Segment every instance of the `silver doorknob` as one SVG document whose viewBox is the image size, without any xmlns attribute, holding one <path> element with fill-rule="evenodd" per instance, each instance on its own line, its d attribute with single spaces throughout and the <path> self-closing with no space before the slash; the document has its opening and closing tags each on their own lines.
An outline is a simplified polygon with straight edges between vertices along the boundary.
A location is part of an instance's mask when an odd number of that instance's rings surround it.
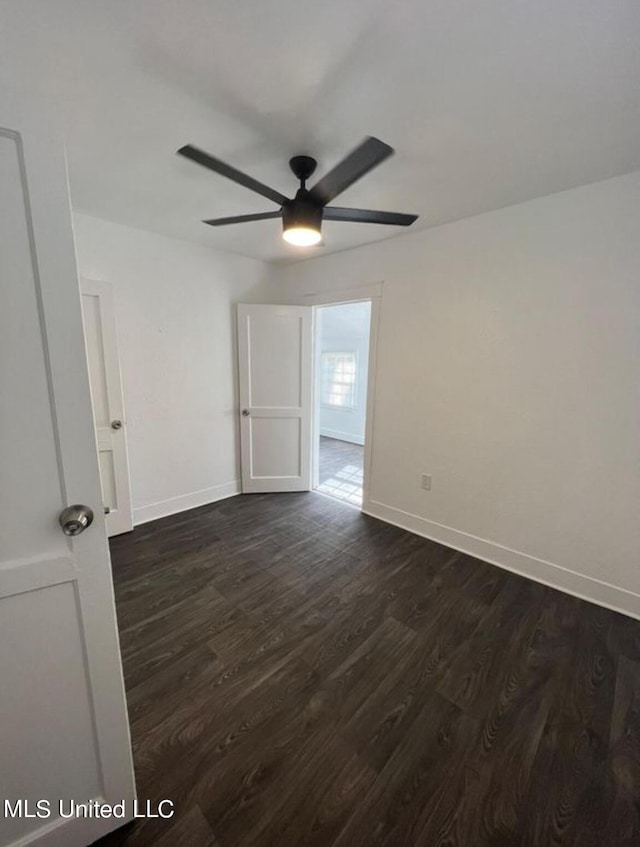
<svg viewBox="0 0 640 847">
<path fill-rule="evenodd" d="M 59 522 L 65 535 L 70 536 L 77 536 L 90 526 L 93 521 L 94 515 L 92 510 L 87 506 L 79 504 L 75 504 L 67 507 L 59 514 Z"/>
<path fill-rule="evenodd" d="M 118 419 L 116 419 L 111 422 L 111 428 L 115 430 L 118 430 L 122 428 L 122 421 Z"/>
<path fill-rule="evenodd" d="M 243 417 L 244 415 L 245 417 L 250 415 L 250 410 L 245 408 L 244 410 L 243 408 L 241 413 Z"/>
</svg>

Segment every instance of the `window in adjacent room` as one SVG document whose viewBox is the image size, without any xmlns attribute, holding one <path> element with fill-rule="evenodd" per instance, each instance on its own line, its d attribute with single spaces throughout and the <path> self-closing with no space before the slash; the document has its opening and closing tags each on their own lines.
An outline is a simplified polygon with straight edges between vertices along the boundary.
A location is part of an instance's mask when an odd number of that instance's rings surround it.
<svg viewBox="0 0 640 847">
<path fill-rule="evenodd" d="M 356 405 L 356 384 L 357 358 L 355 352 L 323 352 L 321 356 L 321 401 L 323 405 L 345 409 L 354 409 Z"/>
</svg>

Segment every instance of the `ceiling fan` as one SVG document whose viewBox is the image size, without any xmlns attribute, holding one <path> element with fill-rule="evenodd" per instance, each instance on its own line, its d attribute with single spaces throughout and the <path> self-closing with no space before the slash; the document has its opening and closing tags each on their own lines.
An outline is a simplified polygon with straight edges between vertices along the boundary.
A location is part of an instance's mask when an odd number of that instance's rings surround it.
<svg viewBox="0 0 640 847">
<path fill-rule="evenodd" d="M 275 211 L 205 220 L 208 225 L 217 226 L 261 220 L 283 218 L 283 238 L 288 242 L 297 246 L 311 246 L 321 241 L 321 225 L 323 220 L 409 226 L 417 219 L 417 215 L 329 206 L 330 202 L 351 185 L 394 153 L 390 146 L 373 137 L 368 137 L 310 189 L 306 189 L 306 182 L 315 171 L 317 163 L 314 158 L 304 155 L 295 156 L 289 160 L 290 168 L 301 184 L 294 198 L 290 199 L 284 195 L 192 145 L 186 145 L 180 148 L 177 153 L 258 193 L 277 204 L 280 208 Z"/>
</svg>

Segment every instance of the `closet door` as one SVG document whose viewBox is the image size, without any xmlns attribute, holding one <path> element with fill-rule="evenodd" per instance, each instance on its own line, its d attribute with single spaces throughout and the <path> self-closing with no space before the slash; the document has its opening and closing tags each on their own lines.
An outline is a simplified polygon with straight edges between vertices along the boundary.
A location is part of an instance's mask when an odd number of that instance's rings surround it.
<svg viewBox="0 0 640 847">
<path fill-rule="evenodd" d="M 105 521 L 108 536 L 115 535 L 133 530 L 133 521 L 128 460 L 126 426 L 118 348 L 116 322 L 112 288 L 110 283 L 83 279 L 81 283 L 84 326 L 92 401 L 95 425 L 103 505 L 106 513 Z"/>
</svg>

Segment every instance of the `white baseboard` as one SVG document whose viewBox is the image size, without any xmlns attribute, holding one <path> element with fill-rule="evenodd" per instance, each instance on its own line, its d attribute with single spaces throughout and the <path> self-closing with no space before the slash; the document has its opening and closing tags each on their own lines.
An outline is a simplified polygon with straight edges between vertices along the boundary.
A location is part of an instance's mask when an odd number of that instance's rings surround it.
<svg viewBox="0 0 640 847">
<path fill-rule="evenodd" d="M 150 504 L 133 509 L 134 526 L 214 502 L 236 495 L 240 493 L 240 482 L 236 480 L 231 482 Z"/>
<path fill-rule="evenodd" d="M 364 445 L 364 436 L 353 435 L 353 434 L 336 430 L 321 428 L 320 431 L 320 435 L 330 438 L 360 445 Z"/>
<path fill-rule="evenodd" d="M 362 505 L 364 513 L 502 568 L 582 599 L 621 613 L 640 620 L 640 595 L 597 579 L 589 577 L 558 565 L 469 534 L 373 500 L 368 500 Z"/>
</svg>

